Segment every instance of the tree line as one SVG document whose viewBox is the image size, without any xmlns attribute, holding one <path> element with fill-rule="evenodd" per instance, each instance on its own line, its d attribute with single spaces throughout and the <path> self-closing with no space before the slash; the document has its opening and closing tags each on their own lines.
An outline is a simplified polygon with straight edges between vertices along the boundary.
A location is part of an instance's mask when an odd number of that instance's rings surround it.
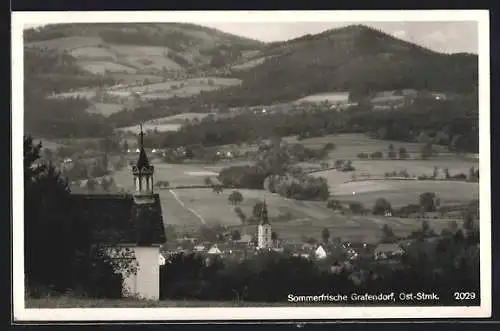
<svg viewBox="0 0 500 331">
<path fill-rule="evenodd" d="M 24 136 L 24 262 L 27 296 L 36 297 L 69 293 L 79 296 L 121 298 L 123 277 L 115 272 L 117 267 L 127 272 L 134 271 L 134 265 L 129 262 L 133 255 L 129 252 L 116 252 L 121 259 L 111 259 L 107 253 L 109 246 L 101 244 L 94 236 L 94 229 L 76 215 L 83 215 L 85 210 L 77 210 L 78 207 L 71 203 L 70 191 L 67 180 L 62 176 L 51 163 L 40 162 L 41 143 L 35 143 L 31 136 Z M 118 242 L 119 233 L 110 234 L 109 242 Z"/>
</svg>

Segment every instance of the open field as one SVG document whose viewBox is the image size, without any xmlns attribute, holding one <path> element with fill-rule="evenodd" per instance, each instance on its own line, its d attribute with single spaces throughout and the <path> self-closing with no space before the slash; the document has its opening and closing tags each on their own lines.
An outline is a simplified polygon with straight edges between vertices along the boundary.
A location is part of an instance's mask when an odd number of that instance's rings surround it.
<svg viewBox="0 0 500 331">
<path fill-rule="evenodd" d="M 157 124 L 145 123 L 147 124 L 143 124 L 143 128 L 146 132 L 149 131 L 153 131 L 157 130 L 159 132 L 178 131 L 182 126 L 182 124 L 167 124 L 169 123 L 161 124 Z M 124 127 L 115 129 L 118 131 L 127 132 L 132 132 L 137 133 L 139 130 L 139 125 L 134 125 L 132 126 Z"/>
<path fill-rule="evenodd" d="M 86 47 L 82 47 L 75 49 L 70 52 L 71 55 L 78 59 L 85 60 L 93 60 L 104 59 L 113 61 L 116 60 L 117 56 L 111 52 L 108 48 L 93 46 L 88 46 Z"/>
<path fill-rule="evenodd" d="M 143 126 L 146 131 L 151 130 L 156 130 L 160 132 L 173 131 L 177 131 L 185 124 L 187 120 L 191 121 L 197 119 L 201 121 L 204 118 L 210 115 L 209 113 L 184 113 L 182 114 L 174 115 L 150 120 L 144 123 Z M 125 127 L 117 128 L 118 131 L 138 132 L 140 126 L 136 125 Z"/>
<path fill-rule="evenodd" d="M 185 86 L 169 91 L 160 91 L 149 93 L 145 93 L 141 95 L 141 98 L 145 100 L 154 100 L 159 99 L 164 100 L 176 97 L 183 98 L 188 97 L 199 94 L 200 92 L 204 92 L 213 91 L 219 88 L 215 86 L 201 85 L 198 86 Z"/>
<path fill-rule="evenodd" d="M 51 140 L 43 139 L 37 139 L 35 138 L 34 140 L 37 144 L 40 140 L 41 141 L 43 150 L 44 149 L 47 148 L 51 150 L 55 150 L 61 147 L 65 146 L 65 145 Z"/>
<path fill-rule="evenodd" d="M 117 73 L 113 73 L 112 76 L 122 84 L 136 84 L 140 82 L 142 82 L 147 79 L 149 82 L 154 83 L 158 83 L 163 81 L 163 78 L 160 76 L 149 74 L 137 74 Z"/>
<path fill-rule="evenodd" d="M 124 107 L 124 105 L 117 103 L 95 103 L 90 107 L 86 110 L 89 114 L 90 113 L 100 114 L 104 116 L 108 116 L 114 113 L 122 111 Z"/>
<path fill-rule="evenodd" d="M 126 89 L 129 91 L 149 93 L 156 92 L 167 91 L 177 86 L 180 90 L 180 85 L 184 83 L 184 86 L 209 86 L 208 80 L 213 80 L 213 85 L 222 87 L 223 86 L 232 86 L 241 84 L 241 80 L 232 78 L 210 77 L 206 77 L 204 78 L 196 78 L 181 80 L 173 80 L 165 82 L 134 87 Z"/>
<path fill-rule="evenodd" d="M 110 47 L 113 52 L 119 56 L 125 57 L 126 56 L 163 56 L 167 53 L 173 51 L 167 47 L 151 46 L 128 45 L 124 44 L 110 44 Z"/>
<path fill-rule="evenodd" d="M 474 183 L 454 181 L 424 181 L 402 180 L 378 180 L 374 181 L 365 181 L 344 183 L 330 188 L 332 195 L 340 200 L 358 201 L 362 203 L 370 209 L 378 198 L 384 198 L 388 200 L 393 207 L 400 207 L 411 203 L 415 204 L 419 204 L 419 194 L 426 192 L 434 192 L 440 197 L 442 205 L 451 205 L 461 203 L 466 203 L 474 199 L 479 199 L 479 187 L 478 183 Z"/>
<path fill-rule="evenodd" d="M 370 154 L 377 151 L 382 152 L 386 157 L 388 150 L 388 145 L 393 144 L 396 151 L 401 147 L 405 147 L 410 155 L 414 156 L 418 156 L 423 146 L 421 143 L 394 141 L 373 139 L 363 134 L 340 134 L 336 135 L 328 135 L 321 137 L 309 138 L 298 141 L 296 136 L 286 137 L 282 139 L 289 143 L 300 143 L 306 147 L 311 148 L 320 148 L 330 142 L 336 144 L 336 149 L 329 154 L 335 159 L 349 159 L 356 160 L 359 153 L 366 153 Z M 435 145 L 433 146 L 439 153 L 438 158 L 446 156 L 454 156 L 454 154 L 449 152 L 446 147 Z"/>
<path fill-rule="evenodd" d="M 390 225 L 398 236 L 406 236 L 421 227 L 421 221 L 413 219 L 375 216 L 361 216 L 343 215 L 326 208 L 326 202 L 300 201 L 284 198 L 278 195 L 262 190 L 239 190 L 244 198 L 243 202 L 237 205 L 248 217 L 252 215 L 252 208 L 257 201 L 266 200 L 273 229 L 282 240 L 300 242 L 303 235 L 320 239 L 321 232 L 324 228 L 328 228 L 332 236 L 354 241 L 359 241 L 376 243 L 381 239 L 382 235 L 381 229 L 384 224 Z M 220 196 L 209 189 L 178 189 L 168 195 L 166 190 L 161 192 L 163 213 L 167 224 L 188 226 L 205 225 L 212 226 L 218 224 L 228 226 L 232 229 L 238 229 L 241 233 L 256 234 L 256 225 L 243 225 L 234 211 L 235 206 L 230 204 L 227 199 L 232 190 L 225 190 Z M 451 219 L 431 219 L 431 227 L 438 233 L 444 228 L 448 227 Z M 185 207 L 184 211 L 179 210 L 178 206 Z M 174 206 L 175 201 L 180 205 Z M 274 219 L 281 216 L 281 220 Z"/>
<path fill-rule="evenodd" d="M 184 124 L 186 120 L 187 120 L 191 121 L 196 119 L 200 121 L 206 117 L 207 117 L 212 113 L 183 113 L 177 115 L 162 117 L 163 118 L 158 118 L 144 122 L 147 124 Z"/>
<path fill-rule="evenodd" d="M 107 71 L 112 72 L 122 72 L 120 73 L 126 72 L 132 74 L 138 71 L 134 68 L 113 62 L 105 61 L 81 61 L 80 64 L 84 69 L 95 74 L 103 74 Z"/>
<path fill-rule="evenodd" d="M 30 48 L 44 48 L 56 50 L 74 50 L 79 48 L 94 47 L 104 44 L 103 40 L 98 37 L 83 37 L 75 36 L 73 37 L 69 37 L 57 38 L 49 40 L 39 41 L 26 43 L 25 47 Z"/>
<path fill-rule="evenodd" d="M 326 208 L 326 202 L 300 201 L 285 198 L 264 190 L 254 190 L 240 189 L 244 199 L 238 206 L 248 217 L 252 215 L 252 208 L 257 201 L 265 199 L 267 204 L 274 231 L 284 240 L 299 241 L 303 235 L 320 238 L 322 228 L 329 228 L 332 237 L 341 237 L 347 240 L 356 241 L 376 242 L 380 239 L 382 226 L 386 223 L 392 227 L 396 234 L 406 236 L 421 226 L 421 222 L 414 219 L 404 219 L 392 217 L 342 215 Z M 256 225 L 243 225 L 234 211 L 234 205 L 229 204 L 228 197 L 232 190 L 227 188 L 220 196 L 208 188 L 186 188 L 173 190 L 165 189 L 159 190 L 165 224 L 192 229 L 204 225 L 211 226 L 217 224 L 226 225 L 249 234 L 255 233 Z M 366 208 L 372 208 L 376 199 L 382 197 L 388 199 L 394 207 L 418 202 L 418 194 L 429 191 L 436 192 L 440 197 L 443 204 L 465 203 L 477 197 L 478 183 L 435 181 L 397 181 L 382 180 L 345 183 L 330 188 L 336 198 L 345 201 L 361 201 Z M 220 170 L 228 165 L 244 164 L 245 162 L 221 163 L 212 165 L 176 164 L 157 163 L 153 161 L 155 168 L 155 181 L 170 181 L 171 187 L 195 185 L 203 185 L 205 177 L 216 177 Z M 130 169 L 126 168 L 111 175 L 119 187 L 129 190 L 134 190 Z M 438 233 L 449 225 L 450 219 L 431 219 L 431 227 Z M 333 176 L 344 173 L 329 171 Z M 357 191 L 356 197 L 352 195 L 352 191 Z M 278 216 L 281 220 L 275 220 Z"/>
<path fill-rule="evenodd" d="M 233 86 L 241 84 L 241 80 L 229 78 L 211 77 L 204 78 L 197 78 L 182 80 L 175 80 L 159 83 L 133 87 L 125 89 L 127 91 L 143 93 L 141 95 L 141 99 L 168 99 L 175 96 L 180 97 L 187 97 L 198 94 L 202 91 L 210 91 L 224 87 Z M 213 83 L 208 84 L 211 80 Z"/>
<path fill-rule="evenodd" d="M 349 172 L 345 172 L 334 170 L 328 170 L 315 172 L 310 175 L 327 178 L 329 184 L 332 188 L 351 180 L 355 175 L 357 179 L 363 178 L 367 180 L 368 173 L 371 178 L 382 179 L 386 172 L 401 171 L 406 170 L 411 177 L 417 177 L 423 175 L 432 176 L 435 165 L 438 169 L 438 175 L 444 176 L 443 169 L 448 168 L 451 175 L 462 173 L 468 175 L 470 167 L 478 168 L 478 162 L 470 160 L 434 159 L 430 160 L 355 160 L 351 161 L 356 171 Z M 304 164 L 302 166 L 309 169 L 319 168 L 319 165 L 310 163 Z M 427 185 L 430 181 L 426 181 L 423 185 Z M 333 158 L 329 163 L 333 163 Z"/>
<path fill-rule="evenodd" d="M 185 204 L 186 208 L 190 208 L 200 215 L 203 219 L 205 224 L 210 225 L 220 224 L 223 225 L 239 225 L 242 223 L 233 209 L 238 206 L 248 217 L 252 215 L 252 209 L 256 202 L 261 201 L 265 199 L 268 205 L 269 217 L 272 218 L 289 212 L 291 219 L 322 219 L 329 216 L 333 213 L 326 208 L 326 204 L 322 204 L 317 202 L 300 202 L 283 198 L 277 195 L 264 190 L 251 190 L 239 189 L 244 198 L 242 203 L 236 206 L 229 203 L 228 197 L 233 190 L 226 190 L 221 194 L 215 194 L 211 189 L 185 189 L 173 190 L 178 198 Z M 164 214 L 168 215 L 168 211 L 164 211 Z"/>
<path fill-rule="evenodd" d="M 270 57 L 258 57 L 260 58 L 253 59 L 243 63 L 234 65 L 230 68 L 233 70 L 238 71 L 247 70 L 253 68 L 262 64 L 269 58 L 272 58 Z"/>
<path fill-rule="evenodd" d="M 145 100 L 156 99 L 168 99 L 174 97 L 187 97 L 199 94 L 202 91 L 210 91 L 225 87 L 233 86 L 241 84 L 241 80 L 232 78 L 210 77 L 186 79 L 184 80 L 171 80 L 163 82 L 161 77 L 152 75 L 136 74 L 137 70 L 131 66 L 127 66 L 121 63 L 105 61 L 87 61 L 79 61 L 84 69 L 97 74 L 104 74 L 106 70 L 122 81 L 122 84 L 133 84 L 132 86 L 109 89 L 107 93 L 114 96 L 128 98 L 134 92 L 139 93 L 141 98 Z M 70 98 L 81 97 L 91 99 L 95 97 L 96 93 L 95 89 L 87 89 L 65 92 L 52 95 L 48 98 Z M 151 79 L 151 84 L 140 85 L 144 79 Z"/>
<path fill-rule="evenodd" d="M 161 56 L 128 56 L 125 61 L 136 67 L 143 69 L 153 69 L 161 70 L 164 68 L 167 70 L 176 70 L 180 71 L 184 69 L 178 64 L 172 60 L 168 58 Z"/>
</svg>

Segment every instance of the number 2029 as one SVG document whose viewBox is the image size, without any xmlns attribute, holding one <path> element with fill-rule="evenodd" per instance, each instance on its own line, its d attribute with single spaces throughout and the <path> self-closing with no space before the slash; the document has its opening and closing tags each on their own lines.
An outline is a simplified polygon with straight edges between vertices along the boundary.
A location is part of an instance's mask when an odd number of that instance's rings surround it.
<svg viewBox="0 0 500 331">
<path fill-rule="evenodd" d="M 476 299 L 476 293 L 474 292 L 454 292 L 453 296 L 455 300 L 472 300 Z"/>
</svg>

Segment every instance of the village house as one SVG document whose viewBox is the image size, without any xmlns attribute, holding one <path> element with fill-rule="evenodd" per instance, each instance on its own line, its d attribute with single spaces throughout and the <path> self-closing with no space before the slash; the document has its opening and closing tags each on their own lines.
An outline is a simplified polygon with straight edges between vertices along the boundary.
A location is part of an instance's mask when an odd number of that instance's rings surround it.
<svg viewBox="0 0 500 331">
<path fill-rule="evenodd" d="M 207 252 L 207 254 L 212 255 L 221 255 L 222 253 L 222 251 L 218 248 L 217 244 L 214 244 Z"/>
<path fill-rule="evenodd" d="M 251 235 L 247 234 L 242 234 L 239 240 L 233 240 L 232 243 L 234 247 L 241 248 L 250 247 L 253 239 Z"/>
<path fill-rule="evenodd" d="M 143 133 L 141 127 L 140 141 L 141 141 L 139 157 L 137 162 L 132 168 L 132 176 L 135 186 L 135 191 L 131 194 L 72 194 L 72 203 L 76 206 L 72 210 L 85 211 L 75 216 L 92 227 L 95 243 L 109 246 L 109 251 L 113 258 L 123 258 L 123 256 L 115 253 L 128 250 L 133 255 L 125 257 L 131 259 L 137 267 L 136 271 L 129 274 L 120 269 L 115 271 L 124 274 L 123 295 L 153 300 L 159 300 L 159 269 L 161 261 L 160 246 L 166 242 L 160 199 L 158 194 L 153 192 L 153 181 L 154 167 L 150 164 L 143 146 Z"/>
<path fill-rule="evenodd" d="M 378 92 L 370 101 L 372 105 L 374 110 L 387 110 L 396 109 L 408 105 L 412 104 L 414 100 L 418 97 L 419 93 L 417 90 L 409 89 L 404 89 L 402 90 L 395 90 Z"/>
<path fill-rule="evenodd" d="M 314 253 L 315 253 L 315 257 L 318 259 L 323 259 L 327 257 L 327 253 L 321 244 L 316 249 Z"/>
<path fill-rule="evenodd" d="M 403 248 L 397 244 L 393 243 L 381 243 L 375 247 L 374 252 L 374 259 L 377 260 L 384 260 L 400 256 L 405 253 L 404 252 Z"/>
</svg>

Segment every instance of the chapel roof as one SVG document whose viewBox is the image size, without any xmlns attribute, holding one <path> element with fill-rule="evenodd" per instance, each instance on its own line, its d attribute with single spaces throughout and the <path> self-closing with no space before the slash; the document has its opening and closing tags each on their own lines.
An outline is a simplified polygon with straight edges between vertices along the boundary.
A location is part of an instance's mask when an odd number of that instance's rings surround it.
<svg viewBox="0 0 500 331">
<path fill-rule="evenodd" d="M 107 244 L 129 244 L 141 246 L 149 246 L 157 244 L 164 244 L 166 240 L 160 200 L 158 194 L 153 194 L 153 203 L 143 204 L 138 204 L 134 203 L 133 195 L 129 194 L 98 194 L 94 195 L 84 194 L 71 194 L 71 203 L 76 207 L 71 209 L 79 212 L 72 217 L 78 218 L 85 223 L 90 224 L 93 232 L 94 240 L 97 242 Z"/>
</svg>

